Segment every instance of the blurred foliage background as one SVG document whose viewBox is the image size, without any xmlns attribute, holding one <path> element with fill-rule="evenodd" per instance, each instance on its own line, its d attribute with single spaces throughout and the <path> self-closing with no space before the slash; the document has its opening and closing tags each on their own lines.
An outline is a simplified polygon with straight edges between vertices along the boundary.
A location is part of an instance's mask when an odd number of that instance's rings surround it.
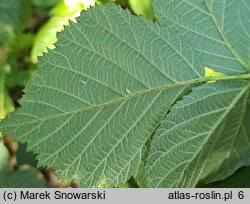
<svg viewBox="0 0 250 204">
<path fill-rule="evenodd" d="M 20 106 L 17 100 L 21 98 L 23 88 L 30 77 L 33 71 L 37 69 L 38 56 L 42 56 L 43 52 L 48 52 L 48 49 L 55 49 L 54 44 L 57 40 L 56 33 L 62 31 L 64 27 L 68 25 L 69 21 L 77 22 L 77 16 L 92 6 L 99 4 L 106 4 L 112 0 L 0 0 L 0 119 L 4 118 Z M 27 151 L 27 144 L 19 144 L 13 141 L 10 136 L 6 135 L 3 137 L 0 132 L 0 187 L 78 187 L 73 183 L 67 183 L 57 178 L 52 169 L 43 169 L 37 167 L 36 155 Z M 117 4 L 130 10 L 133 15 L 141 15 L 150 20 L 154 20 L 154 16 L 152 6 L 152 0 L 113 0 Z M 245 168 L 239 170 L 236 174 L 224 181 L 213 184 L 210 184 L 204 187 L 232 187 L 232 183 L 238 183 L 240 187 L 246 187 L 250 187 L 249 174 L 249 168 Z M 138 187 L 132 178 L 126 183 L 119 187 Z M 249 181 L 244 183 L 245 186 L 242 186 L 242 181 Z M 205 186 L 201 184 L 201 187 Z"/>
</svg>

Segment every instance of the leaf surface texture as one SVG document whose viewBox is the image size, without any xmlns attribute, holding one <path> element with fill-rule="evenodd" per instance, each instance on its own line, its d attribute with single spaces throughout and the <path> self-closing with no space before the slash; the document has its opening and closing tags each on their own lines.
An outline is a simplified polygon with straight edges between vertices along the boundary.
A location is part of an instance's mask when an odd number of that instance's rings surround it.
<svg viewBox="0 0 250 204">
<path fill-rule="evenodd" d="M 196 82 L 206 82 L 204 68 L 208 67 L 224 76 L 245 73 L 249 70 L 249 46 L 249 32 L 247 26 L 249 14 L 249 2 L 242 0 L 244 7 L 236 1 L 196 1 L 190 0 L 172 1 L 156 0 L 154 5 L 157 22 L 150 22 L 141 17 L 132 16 L 130 12 L 112 4 L 96 7 L 82 13 L 76 24 L 72 22 L 57 37 L 56 48 L 39 59 L 39 68 L 25 88 L 25 94 L 20 103 L 22 107 L 0 124 L 0 128 L 6 134 L 13 135 L 16 140 L 28 143 L 28 149 L 38 154 L 39 165 L 55 168 L 60 178 L 76 182 L 82 187 L 96 187 L 104 184 L 109 187 L 118 185 L 125 182 L 131 177 L 141 177 L 145 173 L 148 183 L 143 185 L 151 187 L 194 187 L 200 182 L 209 183 L 229 176 L 238 168 L 249 163 L 247 156 L 249 149 L 249 84 L 248 80 L 222 81 L 201 84 Z M 243 12 L 231 20 L 231 14 L 238 9 Z M 152 142 L 148 158 L 145 149 L 152 138 Z M 230 169 L 225 172 L 225 167 Z"/>
<path fill-rule="evenodd" d="M 39 165 L 56 167 L 59 176 L 67 180 L 73 180 L 84 187 L 97 186 L 101 183 L 105 182 L 107 186 L 116 186 L 133 176 L 137 176 L 141 161 L 143 147 L 158 126 L 161 120 L 178 98 L 182 96 L 187 88 L 185 83 L 180 83 L 204 75 L 204 72 L 191 47 L 182 43 L 178 37 L 174 37 L 167 29 L 162 29 L 156 24 L 137 17 L 131 16 L 129 12 L 112 4 L 107 6 L 98 7 L 82 13 L 77 24 L 71 23 L 69 27 L 65 27 L 65 31 L 59 34 L 55 49 L 44 55 L 40 60 L 40 67 L 38 71 L 26 87 L 24 97 L 20 102 L 22 107 L 1 125 L 4 131 L 14 136 L 17 140 L 28 143 L 28 148 L 38 154 Z M 179 86 L 174 85 L 179 82 Z"/>
</svg>

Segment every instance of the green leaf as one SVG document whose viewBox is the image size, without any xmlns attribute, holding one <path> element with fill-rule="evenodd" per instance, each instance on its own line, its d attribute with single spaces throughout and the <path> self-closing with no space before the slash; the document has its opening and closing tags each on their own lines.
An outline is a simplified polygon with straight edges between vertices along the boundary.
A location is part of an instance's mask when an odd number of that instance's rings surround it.
<svg viewBox="0 0 250 204">
<path fill-rule="evenodd" d="M 5 172 L 5 174 L 0 175 L 1 179 L 0 187 L 3 188 L 41 188 L 45 187 L 44 183 L 42 180 L 42 176 L 40 175 L 38 175 L 38 171 L 36 169 L 25 166 L 21 166 L 20 169 L 15 172 Z"/>
<path fill-rule="evenodd" d="M 18 166 L 28 164 L 31 166 L 36 167 L 37 165 L 37 159 L 36 161 L 35 156 L 32 152 L 28 152 L 27 149 L 27 144 L 20 144 L 18 147 L 16 154 L 16 158 Z"/>
<path fill-rule="evenodd" d="M 4 118 L 6 113 L 5 110 L 5 89 L 4 84 L 5 74 L 1 69 L 0 72 L 0 120 Z"/>
<path fill-rule="evenodd" d="M 4 145 L 2 141 L 0 141 L 0 176 L 1 180 L 0 184 L 0 188 L 40 188 L 45 187 L 41 175 L 37 174 L 40 173 L 35 169 L 31 168 L 27 166 L 21 166 L 18 170 L 14 171 L 11 171 L 8 166 L 8 160 L 9 154 L 7 149 Z"/>
<path fill-rule="evenodd" d="M 54 48 L 54 44 L 57 40 L 56 35 L 56 33 L 62 31 L 63 29 L 63 25 L 67 24 L 68 23 L 68 19 L 64 17 L 60 17 L 54 16 L 56 17 L 51 17 L 47 23 L 43 25 L 36 35 L 34 41 L 34 42 L 31 53 L 31 59 L 33 63 L 37 63 L 37 57 L 42 55 L 43 52 L 47 52 L 47 48 L 53 49 Z"/>
<path fill-rule="evenodd" d="M 15 36 L 14 32 L 12 28 L 12 27 L 7 24 L 3 23 L 0 20 L 0 28 L 1 26 L 0 33 L 0 47 L 1 47 L 13 41 L 13 40 Z M 0 59 L 0 63 L 2 63 L 2 60 L 4 59 Z M 3 55 L 2 52 L 1 55 Z"/>
<path fill-rule="evenodd" d="M 11 98 L 10 98 L 9 94 L 6 89 L 5 86 L 6 74 L 4 68 L 2 71 L 1 62 L 0 65 L 0 120 L 4 118 L 5 118 L 6 115 L 11 112 L 14 111 L 14 105 Z M 1 52 L 1 48 L 0 50 L 0 54 L 4 54 L 2 53 Z"/>
<path fill-rule="evenodd" d="M 27 70 L 22 70 L 15 68 L 17 67 L 12 67 L 11 72 L 8 74 L 6 76 L 5 86 L 8 88 L 12 88 L 16 86 L 24 86 L 28 80 L 31 76 L 32 70 L 31 72 L 32 67 L 28 67 L 30 68 Z"/>
<path fill-rule="evenodd" d="M 62 1 L 60 0 L 32 0 L 32 3 L 37 6 L 46 7 L 52 6 L 58 3 L 58 1 Z"/>
<path fill-rule="evenodd" d="M 104 182 L 108 186 L 116 186 L 127 181 L 132 176 L 136 177 L 138 173 L 143 149 L 146 142 L 151 136 L 169 109 L 183 94 L 189 84 L 187 80 L 199 78 L 204 75 L 204 71 L 190 46 L 183 43 L 166 29 L 162 29 L 156 24 L 134 16 L 113 4 L 109 4 L 85 12 L 77 19 L 78 23 L 71 23 L 58 37 L 56 48 L 40 58 L 38 72 L 36 72 L 24 91 L 26 93 L 20 103 L 22 107 L 0 125 L 5 134 L 13 135 L 16 140 L 28 143 L 28 149 L 38 154 L 39 165 L 55 167 L 59 177 L 68 180 L 73 180 L 82 187 L 88 187 L 97 186 Z"/>
<path fill-rule="evenodd" d="M 5 168 L 8 161 L 9 153 L 2 140 L 1 138 L 0 141 L 0 175 L 4 170 L 5 172 Z"/>
<path fill-rule="evenodd" d="M 201 186 L 201 187 L 210 188 L 249 188 L 250 186 L 250 179 L 249 181 L 250 173 L 250 167 L 248 166 L 249 167 L 244 167 L 240 169 L 234 174 L 228 178 L 224 180 L 214 183 L 213 183 L 206 185 Z"/>
<path fill-rule="evenodd" d="M 13 1 L 5 0 L 0 0 L 0 16 L 1 22 L 12 25 L 16 25 L 20 23 L 19 20 L 18 15 L 20 7 L 20 0 L 11 0 Z"/>
<path fill-rule="evenodd" d="M 222 126 L 219 133 L 215 144 L 213 148 L 213 152 L 210 153 L 207 163 L 204 169 L 213 169 L 213 174 L 208 174 L 207 172 L 202 176 L 207 178 L 202 183 L 209 183 L 227 178 L 229 176 L 235 172 L 239 167 L 250 165 L 250 160 L 249 156 L 250 152 L 250 129 L 249 125 L 250 117 L 250 96 L 249 90 L 235 106 L 234 109 L 223 122 Z"/>
<path fill-rule="evenodd" d="M 249 165 L 250 161 L 248 157 L 249 153 L 250 128 L 245 124 L 249 124 L 249 88 L 247 88 L 243 97 L 236 103 L 231 106 L 232 110 L 223 119 L 219 127 L 216 127 L 216 132 L 207 135 L 205 140 L 200 142 L 198 146 L 194 141 L 195 135 L 201 134 L 203 130 L 198 128 L 192 129 L 187 119 L 184 121 L 188 128 L 189 134 L 184 131 L 167 132 L 161 136 L 162 140 L 172 141 L 174 136 L 178 149 L 178 153 L 186 163 L 178 162 L 183 166 L 178 166 L 173 157 L 167 162 L 168 158 L 176 151 L 174 147 L 169 149 L 163 144 L 158 144 L 156 139 L 152 146 L 152 150 L 148 165 L 148 171 L 150 186 L 160 186 L 189 187 L 194 186 L 199 182 L 208 183 L 224 179 L 233 173 L 240 167 L 245 165 Z M 224 73 L 229 73 L 244 72 L 249 71 L 249 61 L 250 57 L 249 53 L 249 28 L 247 20 L 249 17 L 249 3 L 245 1 L 202 1 L 182 0 L 177 4 L 173 1 L 166 1 L 158 0 L 154 5 L 158 22 L 163 26 L 173 30 L 183 39 L 191 43 L 195 49 L 200 55 L 203 65 L 207 66 Z M 182 156 L 179 146 L 184 138 L 192 143 L 197 148 L 195 153 L 193 146 L 189 148 L 184 144 L 186 149 Z M 196 105 L 189 110 L 196 114 L 197 109 L 202 110 L 201 115 L 207 114 L 206 106 L 210 106 L 211 102 L 207 98 L 202 107 L 198 109 Z M 170 114 L 165 119 L 173 122 L 174 116 Z M 155 158 L 162 154 L 162 159 L 155 163 Z M 166 129 L 166 122 L 165 120 L 162 128 Z M 229 96 L 222 95 L 221 100 Z M 220 100 L 216 107 L 220 107 Z M 206 122 L 201 124 L 207 125 L 210 123 Z M 167 179 L 172 178 L 171 182 Z M 185 137 L 181 134 L 187 134 Z M 192 155 L 186 156 L 192 152 Z M 165 172 L 167 168 L 169 173 Z M 179 167 L 179 171 L 175 169 Z M 171 177 L 172 173 L 175 176 Z M 158 171 L 153 170 L 158 169 Z"/>
<path fill-rule="evenodd" d="M 31 4 L 31 0 L 14 0 L 8 1 L 10 0 L 0 0 L 0 21 L 3 23 L 8 24 L 18 30 L 22 30 L 27 22 L 30 12 Z"/>
<path fill-rule="evenodd" d="M 39 59 L 39 68 L 25 88 L 25 96 L 19 101 L 22 107 L 5 120 L 0 122 L 0 127 L 4 134 L 13 135 L 14 139 L 28 144 L 28 150 L 36 153 L 40 165 L 55 168 L 59 177 L 68 181 L 72 180 L 82 187 L 118 186 L 132 177 L 137 179 L 140 185 L 152 187 L 193 187 L 202 182 L 207 183 L 229 176 L 238 168 L 249 163 L 249 116 L 249 73 L 245 73 L 248 69 L 245 59 L 229 40 L 230 31 L 221 29 L 216 22 L 217 16 L 211 11 L 221 7 L 217 2 L 210 8 L 208 1 L 165 1 L 157 0 L 155 4 L 155 11 L 159 24 L 147 21 L 142 17 L 132 16 L 129 12 L 111 4 L 86 11 L 77 20 L 77 24 L 71 22 L 58 37 L 56 48 Z M 222 72 L 222 76 L 205 76 L 205 66 L 217 72 Z M 152 146 L 147 160 L 145 150 L 148 146 Z M 147 176 L 148 184 L 142 181 Z M 243 17 L 238 17 L 239 24 Z M 182 10 L 177 6 L 182 4 Z M 200 22 L 195 21 L 199 16 Z M 153 137 L 153 142 L 148 144 Z"/>
<path fill-rule="evenodd" d="M 228 74 L 239 73 L 245 72 L 246 70 L 250 71 L 250 36 L 250 28 L 249 24 L 250 14 L 250 1 L 248 0 L 217 1 L 209 0 L 179 0 L 177 4 L 176 1 L 156 0 L 154 2 L 154 8 L 157 12 L 156 13 L 157 20 L 162 26 L 166 26 L 176 31 L 181 36 L 191 43 L 200 54 L 201 59 L 205 66 L 215 69 L 217 71 Z"/>
<path fill-rule="evenodd" d="M 50 18 L 39 30 L 35 37 L 34 44 L 31 53 L 31 58 L 33 62 L 33 63 L 37 63 L 37 57 L 42 56 L 43 52 L 47 52 L 47 49 L 54 49 L 55 47 L 54 45 L 57 40 L 57 35 L 56 37 L 57 32 L 61 32 L 63 30 L 64 26 L 68 25 L 69 21 L 69 20 L 74 21 L 76 21 L 76 17 L 80 15 L 80 13 L 83 9 L 87 9 L 90 5 L 94 5 L 95 1 L 93 0 L 89 1 L 83 0 L 74 0 L 76 1 L 68 0 L 70 1 L 60 2 L 55 6 L 51 12 L 52 16 Z"/>
<path fill-rule="evenodd" d="M 240 130 L 242 123 L 245 117 L 249 117 L 246 112 L 249 93 L 249 83 L 244 81 L 240 82 L 226 81 L 202 85 L 193 89 L 192 93 L 186 96 L 173 107 L 171 111 L 163 121 L 154 138 L 152 144 L 152 148 L 148 159 L 147 166 L 148 183 L 150 187 L 195 187 L 200 180 L 213 173 L 221 179 L 229 176 L 244 162 L 250 164 L 249 155 L 250 134 L 241 135 Z M 215 171 L 222 162 L 226 162 L 220 170 L 219 174 Z M 249 127 L 245 126 L 249 132 Z M 213 179 L 219 179 L 214 176 Z"/>
<path fill-rule="evenodd" d="M 153 19 L 154 17 L 152 5 L 152 0 L 129 0 L 129 4 L 134 12 L 137 14 L 135 15 L 142 15 L 146 17 L 146 18 Z"/>
</svg>

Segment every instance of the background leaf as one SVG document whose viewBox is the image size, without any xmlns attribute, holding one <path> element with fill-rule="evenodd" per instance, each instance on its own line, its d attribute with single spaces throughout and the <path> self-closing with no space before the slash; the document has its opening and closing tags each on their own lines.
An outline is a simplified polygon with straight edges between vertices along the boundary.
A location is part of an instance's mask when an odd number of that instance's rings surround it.
<svg viewBox="0 0 250 204">
<path fill-rule="evenodd" d="M 32 152 L 28 152 L 27 149 L 27 144 L 20 144 L 18 147 L 16 154 L 16 157 L 17 163 L 19 166 L 22 165 L 29 164 L 30 166 L 37 167 L 37 161 L 34 154 Z"/>
<path fill-rule="evenodd" d="M 19 170 L 15 171 L 11 171 L 8 166 L 8 162 L 9 154 L 7 149 L 4 145 L 2 141 L 0 139 L 0 176 L 1 180 L 0 185 L 1 188 L 40 188 L 45 187 L 44 183 L 43 183 L 41 175 L 39 177 L 38 175 L 38 171 L 35 169 L 31 168 L 27 166 L 21 166 Z"/>
<path fill-rule="evenodd" d="M 146 17 L 146 18 L 153 19 L 154 17 L 152 5 L 152 0 L 129 0 L 129 3 L 132 9 L 136 14 L 137 15 L 142 15 Z"/>
<path fill-rule="evenodd" d="M 62 0 L 32 0 L 33 4 L 37 6 L 46 7 L 52 6 L 56 4 L 60 1 Z"/>
<path fill-rule="evenodd" d="M 154 3 L 155 14 L 160 25 L 169 27 L 192 44 L 196 50 L 200 53 L 200 57 L 204 65 L 215 70 L 226 74 L 241 73 L 249 71 L 250 54 L 250 30 L 249 26 L 250 12 L 250 1 L 246 0 L 219 1 L 207 0 L 180 0 L 178 4 L 174 1 L 156 0 Z"/>
<path fill-rule="evenodd" d="M 237 169 L 243 166 L 247 166 L 250 164 L 250 160 L 249 156 L 250 152 L 250 129 L 249 125 L 250 117 L 250 103 L 249 90 L 235 106 L 234 110 L 229 114 L 227 119 L 223 123 L 214 146 L 212 153 L 209 155 L 207 163 L 204 169 L 214 169 L 213 173 L 209 175 L 208 171 L 204 171 L 205 173 L 204 178 L 206 179 L 201 182 L 209 183 L 227 178 L 229 176 L 234 173 Z"/>
<path fill-rule="evenodd" d="M 28 18 L 30 14 L 31 2 L 31 0 L 10 0 L 12 1 L 6 0 L 0 0 L 0 21 L 13 27 L 17 30 L 22 30 L 27 22 Z"/>
<path fill-rule="evenodd" d="M 226 167 L 220 168 L 219 174 L 221 176 L 220 180 L 229 176 L 244 162 L 249 162 L 248 153 L 241 150 L 249 151 L 249 144 L 250 138 L 247 134 L 243 141 L 239 132 L 242 124 L 242 120 L 246 115 L 246 103 L 248 99 L 249 89 L 249 84 L 245 81 L 240 82 L 224 81 L 210 84 L 206 84 L 193 89 L 192 93 L 186 96 L 173 107 L 168 115 L 162 122 L 153 140 L 146 170 L 148 178 L 148 183 L 149 187 L 195 187 L 199 181 L 214 173 L 215 175 L 219 176 L 216 171 L 222 162 L 228 162 Z M 213 179 L 217 178 L 214 175 Z"/>
<path fill-rule="evenodd" d="M 236 172 L 236 173 L 224 180 L 214 183 L 213 183 L 206 185 L 200 187 L 211 188 L 249 188 L 250 186 L 250 179 L 249 181 L 250 173 L 250 167 L 244 167 L 240 169 Z"/>
<path fill-rule="evenodd" d="M 43 52 L 47 52 L 47 49 L 53 49 L 55 48 L 54 44 L 57 40 L 56 33 L 62 31 L 64 26 L 68 25 L 69 21 L 69 20 L 74 21 L 76 21 L 76 17 L 80 15 L 80 13 L 83 9 L 87 9 L 90 5 L 94 6 L 95 2 L 94 0 L 89 1 L 85 0 L 79 0 L 71 1 L 73 0 L 69 1 L 58 1 L 58 2 L 52 10 L 51 13 L 51 18 L 41 27 L 36 36 L 35 39 L 31 54 L 31 58 L 33 62 L 33 63 L 37 63 L 37 58 L 38 56 L 42 56 Z"/>
<path fill-rule="evenodd" d="M 0 16 L 1 22 L 11 25 L 16 25 L 20 24 L 19 19 L 19 15 L 20 5 L 21 1 L 17 0 L 10 1 L 6 0 L 0 0 Z"/>
</svg>

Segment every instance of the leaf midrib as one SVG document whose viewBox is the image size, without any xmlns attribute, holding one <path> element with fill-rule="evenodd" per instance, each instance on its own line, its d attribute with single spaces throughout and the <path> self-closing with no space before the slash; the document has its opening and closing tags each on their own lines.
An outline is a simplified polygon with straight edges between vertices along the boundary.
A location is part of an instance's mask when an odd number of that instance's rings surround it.
<svg viewBox="0 0 250 204">
<path fill-rule="evenodd" d="M 204 3 L 208 11 L 209 12 L 212 19 L 222 39 L 225 43 L 225 44 L 229 50 L 240 64 L 244 67 L 246 71 L 250 71 L 247 69 L 249 69 L 247 64 L 245 63 L 241 57 L 236 51 L 233 47 L 233 46 L 228 39 L 225 34 L 222 28 L 220 27 L 218 22 L 216 18 L 212 9 L 208 3 L 208 0 L 204 0 Z M 223 10 L 224 12 L 224 9 Z M 223 20 L 224 22 L 224 19 Z"/>
<path fill-rule="evenodd" d="M 204 142 L 202 143 L 205 144 L 206 144 L 208 140 L 214 132 L 224 119 L 226 116 L 232 109 L 235 105 L 246 92 L 249 88 L 250 87 L 246 85 L 246 86 L 236 98 L 228 107 L 224 114 L 220 117 L 220 119 L 211 131 L 206 133 L 209 133 Z M 203 145 L 200 145 L 202 146 L 198 149 L 196 154 L 190 159 L 188 161 L 192 162 L 194 158 L 202 151 Z M 157 188 L 161 183 L 161 182 L 170 174 L 166 174 L 166 175 L 162 177 L 162 178 L 159 183 L 158 181 Z M 188 164 L 183 171 L 183 172 L 180 177 L 181 178 L 182 178 L 185 172 L 185 171 L 189 166 L 189 164 Z M 150 167 L 151 170 L 156 163 L 156 162 L 154 162 Z M 165 153 L 159 157 L 156 161 L 158 161 L 161 156 L 162 158 L 164 154 L 164 156 L 168 153 Z M 196 135 L 195 138 L 200 136 L 202 135 Z M 174 169 L 169 172 L 171 172 L 177 168 L 174 168 Z M 193 138 L 191 138 L 187 140 L 195 139 Z M 180 143 L 176 145 L 178 146 Z M 166 152 L 170 152 L 170 149 L 169 151 Z M 179 182 L 176 183 L 180 183 L 180 180 Z M 203 135 L 205 134 L 204 132 Z M 181 143 L 183 143 L 182 141 Z M 172 149 L 174 149 L 173 147 Z M 184 161 L 183 163 L 185 163 Z"/>
<path fill-rule="evenodd" d="M 226 153 L 227 157 L 224 158 L 230 158 L 230 156 L 232 153 L 234 147 L 234 143 L 235 143 L 237 137 L 236 137 L 240 130 L 242 123 L 243 120 L 246 113 L 247 103 L 247 99 L 249 94 L 248 90 L 247 93 L 245 97 L 246 97 L 244 101 L 244 105 L 241 111 L 241 116 L 239 124 L 234 138 L 232 142 L 231 141 L 230 150 Z M 216 142 L 214 142 L 214 143 L 206 157 L 199 174 L 198 176 L 193 174 L 193 177 L 196 177 L 196 182 L 195 182 L 196 184 L 200 177 L 200 176 L 203 171 L 204 167 L 205 168 L 208 161 L 207 157 L 208 158 L 210 156 L 211 152 L 215 146 Z M 219 141 L 218 140 L 219 137 L 216 137 L 215 140 L 215 141 Z M 190 183 L 192 179 L 190 179 L 189 185 Z M 241 99 L 240 97 L 239 101 Z M 230 112 L 232 110 L 231 108 Z M 221 129 L 220 132 L 222 131 Z"/>
<path fill-rule="evenodd" d="M 103 108 L 120 102 L 126 100 L 148 94 L 158 91 L 162 91 L 167 90 L 171 88 L 174 88 L 182 86 L 187 86 L 195 84 L 202 83 L 213 80 L 218 81 L 229 80 L 236 79 L 234 80 L 241 79 L 248 79 L 250 78 L 250 74 L 244 74 L 240 75 L 231 75 L 219 77 L 205 77 L 197 78 L 185 81 L 178 82 L 173 84 L 154 87 L 137 92 L 129 94 L 119 98 L 113 99 L 107 102 L 99 104 L 95 104 L 88 107 L 78 109 L 50 116 L 37 120 L 31 120 L 27 122 L 23 123 L 20 123 L 23 125 L 35 123 L 40 121 L 41 122 L 54 119 L 60 117 L 62 117 L 68 115 L 87 111 L 93 109 Z M 2 128 L 7 126 L 8 127 L 13 127 L 18 126 L 21 124 L 19 123 L 10 125 L 2 126 L 1 125 Z M 22 100 L 25 101 L 25 99 Z"/>
<path fill-rule="evenodd" d="M 242 108 L 241 112 L 240 116 L 241 115 L 239 123 L 235 136 L 232 141 L 230 146 L 230 150 L 226 153 L 227 157 L 225 157 L 225 160 L 229 158 L 232 154 L 235 147 L 234 147 L 237 137 L 238 133 L 239 135 L 240 130 L 242 127 L 243 121 L 246 115 L 247 111 L 246 112 L 247 108 L 247 103 L 249 95 L 249 91 L 247 91 L 243 104 L 243 108 Z M 235 150 L 237 155 L 236 155 L 240 161 L 240 158 L 236 150 Z M 205 164 L 207 162 L 206 160 Z"/>
<path fill-rule="evenodd" d="M 249 89 L 249 85 L 245 87 L 241 92 L 235 99 L 231 104 L 225 112 L 220 118 L 216 125 L 214 126 L 209 134 L 206 138 L 202 145 L 201 146 L 198 150 L 196 154 L 194 154 L 194 155 L 190 160 L 190 161 L 194 161 L 193 160 L 202 150 L 204 145 L 207 143 L 211 136 L 216 130 L 223 121 L 225 118 L 229 113 L 235 106 L 242 97 L 248 90 Z M 189 166 L 189 163 L 184 170 L 180 178 L 182 178 L 183 177 L 186 170 Z M 181 181 L 179 181 L 178 184 L 179 185 Z M 192 185 L 193 186 L 197 185 L 196 184 Z"/>
<path fill-rule="evenodd" d="M 115 148 L 119 145 L 128 133 L 137 125 L 140 120 L 145 114 L 149 109 L 151 106 L 157 99 L 160 95 L 162 93 L 158 93 L 158 94 L 148 107 L 148 108 L 144 110 L 144 111 L 141 115 L 137 120 L 133 126 L 131 126 L 120 140 L 110 151 L 109 149 L 109 154 L 108 152 L 106 157 L 105 155 L 105 159 L 100 162 L 98 166 L 98 167 L 95 168 L 93 172 L 94 173 L 101 164 L 106 160 L 105 162 L 106 162 L 110 154 L 114 152 Z M 95 134 L 95 135 L 81 153 L 70 165 L 71 166 L 80 158 L 81 160 L 81 156 L 86 152 L 88 148 L 93 142 L 96 138 L 96 136 L 100 133 L 103 128 L 101 128 L 98 132 L 98 134 Z M 124 167 L 120 171 L 118 175 L 120 175 L 127 165 L 130 165 L 131 161 L 135 158 L 140 151 L 142 151 L 141 148 L 138 148 L 135 154 L 131 157 L 127 163 L 128 164 Z M 184 88 L 176 95 L 176 96 L 170 104 L 168 109 L 164 110 L 164 115 L 163 113 L 164 117 L 175 102 L 179 95 L 183 92 Z M 152 135 L 158 127 L 158 125 L 156 125 L 154 129 L 151 132 L 145 141 L 149 141 L 148 140 Z M 117 111 L 115 111 L 112 115 L 117 114 L 116 113 Z M 120 108 L 125 102 L 119 106 Z M 112 118 L 112 116 L 108 119 L 111 120 Z M 75 136 L 73 140 L 72 138 L 72 142 L 75 138 Z M 106 167 L 105 165 L 104 170 Z M 106 124 L 108 122 L 107 120 Z M 105 126 L 106 125 L 102 126 L 105 127 Z M 59 153 L 58 150 L 57 153 Z M 70 168 L 69 166 L 68 169 Z M 63 149 L 62 147 L 61 149 Z"/>
<path fill-rule="evenodd" d="M 200 78 L 197 78 L 197 79 L 179 82 L 174 84 L 172 84 L 165 86 L 161 86 L 155 87 L 130 94 L 126 95 L 126 96 L 111 100 L 105 103 L 100 104 L 96 104 L 83 108 L 77 109 L 75 110 L 62 113 L 47 117 L 37 120 L 31 120 L 22 124 L 21 122 L 22 125 L 35 123 L 40 121 L 41 122 L 48 120 L 51 120 L 56 118 L 61 117 L 68 115 L 73 114 L 80 112 L 84 112 L 89 110 L 94 109 L 102 108 L 113 105 L 120 102 L 133 98 L 137 97 L 154 92 L 159 91 L 163 91 L 171 88 L 175 88 L 181 86 L 185 86 L 190 85 L 195 83 L 199 83 Z M 21 124 L 20 123 L 18 124 L 6 125 L 9 127 L 19 126 Z M 22 100 L 25 101 L 25 99 Z"/>
</svg>

